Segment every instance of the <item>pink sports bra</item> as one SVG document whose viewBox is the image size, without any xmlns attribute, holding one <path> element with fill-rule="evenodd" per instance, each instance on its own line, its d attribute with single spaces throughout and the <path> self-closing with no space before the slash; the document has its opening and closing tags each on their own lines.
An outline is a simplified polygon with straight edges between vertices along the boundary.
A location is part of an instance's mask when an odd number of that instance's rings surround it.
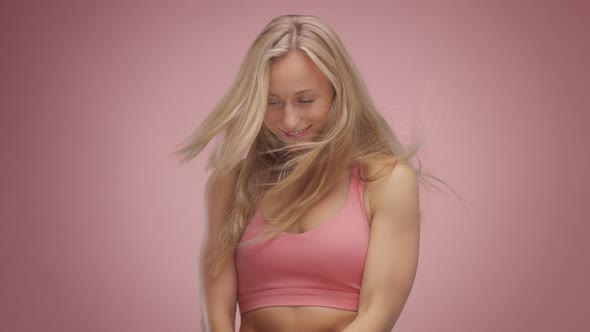
<svg viewBox="0 0 590 332">
<path fill-rule="evenodd" d="M 370 229 L 365 213 L 364 202 L 364 182 L 352 176 L 350 182 L 345 205 L 333 216 L 307 232 L 298 234 L 284 232 L 269 241 L 236 249 L 235 256 L 238 284 L 238 306 L 241 314 L 259 308 L 273 306 L 322 306 L 357 311 L 362 278 L 369 241 Z M 268 224 L 258 209 L 242 235 L 241 240 L 248 240 L 259 234 Z M 358 175 L 358 167 L 352 170 Z"/>
</svg>

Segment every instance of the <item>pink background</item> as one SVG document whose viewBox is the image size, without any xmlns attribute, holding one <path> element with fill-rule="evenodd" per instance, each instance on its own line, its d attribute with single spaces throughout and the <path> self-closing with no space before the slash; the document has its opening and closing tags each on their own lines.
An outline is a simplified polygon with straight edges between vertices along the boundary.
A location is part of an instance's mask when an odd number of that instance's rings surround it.
<svg viewBox="0 0 590 332">
<path fill-rule="evenodd" d="M 197 259 L 203 221 L 204 154 L 182 168 L 168 153 L 202 121 L 232 82 L 248 46 L 271 17 L 288 13 L 318 14 L 336 29 L 363 75 L 374 99 L 404 143 L 413 142 L 428 121 L 434 123 L 420 156 L 424 170 L 445 180 L 465 200 L 466 211 L 457 199 L 423 188 L 423 220 L 420 264 L 413 291 L 394 330 L 418 332 L 589 331 L 589 214 L 588 94 L 589 80 L 588 7 L 583 1 L 363 1 L 351 2 L 275 1 L 260 2 L 128 1 L 3 1 L 0 9 L 1 123 L 0 330 L 7 331 L 199 331 Z"/>
</svg>

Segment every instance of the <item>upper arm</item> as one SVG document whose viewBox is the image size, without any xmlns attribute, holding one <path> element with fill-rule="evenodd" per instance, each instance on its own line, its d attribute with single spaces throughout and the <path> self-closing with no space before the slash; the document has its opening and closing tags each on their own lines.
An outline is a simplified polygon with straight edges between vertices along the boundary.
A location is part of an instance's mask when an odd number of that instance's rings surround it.
<svg viewBox="0 0 590 332">
<path fill-rule="evenodd" d="M 233 329 L 235 321 L 237 297 L 237 279 L 233 251 L 227 259 L 217 275 L 213 276 L 208 273 L 210 266 L 206 259 L 212 255 L 225 222 L 225 214 L 231 203 L 235 186 L 236 174 L 234 172 L 222 177 L 214 172 L 208 178 L 205 190 L 205 220 L 199 258 L 199 270 L 201 309 L 202 319 L 207 322 L 207 326 L 213 330 L 224 330 L 229 328 Z"/>
<path fill-rule="evenodd" d="M 392 328 L 400 314 L 412 287 L 417 269 L 419 252 L 419 198 L 417 177 L 414 170 L 408 165 L 399 161 L 390 172 L 377 182 L 371 193 L 372 216 L 369 247 L 363 277 L 359 302 L 359 315 L 370 311 L 371 315 L 382 321 L 385 326 Z"/>
</svg>

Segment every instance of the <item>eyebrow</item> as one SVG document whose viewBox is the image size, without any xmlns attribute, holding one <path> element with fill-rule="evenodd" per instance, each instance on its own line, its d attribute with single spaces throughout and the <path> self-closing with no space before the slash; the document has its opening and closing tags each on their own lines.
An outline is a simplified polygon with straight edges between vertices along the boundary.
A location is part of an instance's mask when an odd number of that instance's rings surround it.
<svg viewBox="0 0 590 332">
<path fill-rule="evenodd" d="M 313 89 L 304 89 L 306 90 L 302 90 L 295 92 L 295 95 L 299 95 L 307 92 L 312 92 L 317 90 Z M 278 95 L 272 92 L 270 92 L 269 95 L 272 96 L 278 96 Z"/>
</svg>

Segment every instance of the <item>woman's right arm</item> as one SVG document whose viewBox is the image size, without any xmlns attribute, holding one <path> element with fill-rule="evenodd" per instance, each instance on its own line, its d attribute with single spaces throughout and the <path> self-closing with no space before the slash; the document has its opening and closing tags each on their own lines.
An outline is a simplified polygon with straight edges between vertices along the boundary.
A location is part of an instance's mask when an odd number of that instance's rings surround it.
<svg viewBox="0 0 590 332">
<path fill-rule="evenodd" d="M 201 313 L 201 326 L 202 332 L 235 332 L 235 326 L 237 295 L 237 279 L 235 267 L 235 258 L 233 252 L 228 258 L 219 272 L 214 278 L 207 273 L 210 267 L 206 263 L 206 258 L 211 256 L 225 221 L 224 214 L 229 209 L 235 188 L 236 172 L 223 176 L 219 176 L 214 171 L 208 178 L 205 191 L 206 226 L 203 233 L 199 262 L 200 297 Z"/>
</svg>

